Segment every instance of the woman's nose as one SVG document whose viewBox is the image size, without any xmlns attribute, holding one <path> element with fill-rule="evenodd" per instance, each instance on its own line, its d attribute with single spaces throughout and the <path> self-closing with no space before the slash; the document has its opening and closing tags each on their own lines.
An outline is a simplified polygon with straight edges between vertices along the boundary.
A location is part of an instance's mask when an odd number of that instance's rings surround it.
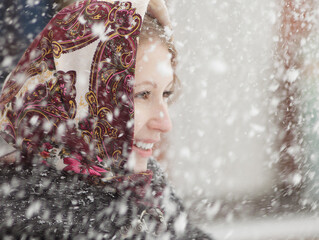
<svg viewBox="0 0 319 240">
<path fill-rule="evenodd" d="M 153 109 L 152 113 L 152 117 L 149 122 L 149 126 L 151 129 L 159 131 L 165 133 L 165 132 L 169 132 L 172 128 L 172 124 L 167 107 L 163 104 L 159 104 L 158 107 Z"/>
</svg>

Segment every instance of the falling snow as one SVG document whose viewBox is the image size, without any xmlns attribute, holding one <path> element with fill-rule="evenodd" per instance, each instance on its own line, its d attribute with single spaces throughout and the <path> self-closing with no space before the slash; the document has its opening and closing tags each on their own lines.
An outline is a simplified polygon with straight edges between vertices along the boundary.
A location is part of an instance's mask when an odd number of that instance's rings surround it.
<svg viewBox="0 0 319 240">
<path fill-rule="evenodd" d="M 173 227 L 177 235 L 182 235 L 187 229 L 188 221 L 196 222 L 197 226 L 218 239 L 281 239 L 319 239 L 318 221 L 319 173 L 319 22 L 319 5 L 315 1 L 283 0 L 279 1 L 211 0 L 167 0 L 174 30 L 164 27 L 166 37 L 173 35 L 178 53 L 177 74 L 181 82 L 181 88 L 176 90 L 177 100 L 169 107 L 174 129 L 154 151 L 167 170 L 168 178 L 182 200 L 189 215 L 183 212 L 178 215 Z M 28 0 L 24 1 L 0 2 L 1 47 L 0 64 L 0 87 L 17 63 L 26 48 L 65 1 L 51 1 Z M 44 199 L 34 201 L 30 199 L 29 204 L 24 210 L 25 218 L 44 221 L 51 218 L 57 223 L 73 220 L 69 212 L 54 214 L 44 210 L 48 205 Z M 99 201 L 99 196 L 86 194 L 83 189 L 78 199 L 70 199 L 69 207 L 75 210 Z M 122 216 L 131 211 L 123 196 L 124 201 L 105 207 L 98 217 L 113 213 Z M 15 178 L 5 181 L 1 177 L 0 193 L 7 198 L 20 184 Z M 164 201 L 170 214 L 174 216 L 179 211 L 171 199 L 172 189 L 164 189 Z M 55 125 L 48 121 L 40 122 L 38 117 L 31 117 L 29 131 L 42 125 L 47 134 Z M 103 24 L 94 24 L 92 33 L 102 41 L 107 40 L 107 34 L 114 29 L 105 30 Z M 53 192 L 59 187 L 43 176 L 37 186 L 29 189 L 38 194 L 37 187 L 50 188 Z M 60 141 L 66 135 L 68 127 L 75 123 L 59 124 L 55 137 Z M 157 66 L 158 72 L 164 77 L 172 75 L 171 67 L 162 61 Z M 116 108 L 113 113 L 106 113 L 106 121 L 111 122 L 120 115 L 120 110 Z M 17 97 L 11 107 L 17 112 L 23 105 L 23 98 Z M 11 146 L 1 142 L 0 156 L 12 152 Z M 16 194 L 18 199 L 24 199 L 27 193 L 23 190 Z M 128 130 L 134 126 L 134 119 L 125 123 Z M 88 20 L 80 16 L 79 23 L 85 26 Z M 21 74 L 16 77 L 17 83 L 21 83 L 25 76 Z M 136 159 L 132 157 L 128 167 L 133 168 Z M 28 85 L 28 92 L 33 92 L 36 86 Z M 12 218 L 8 217 L 8 225 L 12 224 Z M 80 219 L 89 224 L 91 219 Z M 31 56 L 37 56 L 39 52 L 32 52 Z M 17 145 L 21 143 L 24 139 L 17 139 Z M 164 118 L 164 113 L 160 111 L 159 116 Z M 147 62 L 149 58 L 145 55 L 143 59 Z M 155 44 L 148 51 L 154 51 Z M 128 100 L 123 94 L 123 102 Z M 123 133 L 119 133 L 118 138 L 123 137 Z"/>
</svg>

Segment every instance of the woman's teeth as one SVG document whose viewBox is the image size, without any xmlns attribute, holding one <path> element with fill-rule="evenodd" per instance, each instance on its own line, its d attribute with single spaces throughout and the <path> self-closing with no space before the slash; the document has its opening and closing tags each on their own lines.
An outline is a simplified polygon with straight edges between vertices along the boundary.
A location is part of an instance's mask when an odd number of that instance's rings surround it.
<svg viewBox="0 0 319 240">
<path fill-rule="evenodd" d="M 152 149 L 154 144 L 152 143 L 146 143 L 139 141 L 135 141 L 135 139 L 133 144 L 139 148 L 146 150 Z"/>
</svg>

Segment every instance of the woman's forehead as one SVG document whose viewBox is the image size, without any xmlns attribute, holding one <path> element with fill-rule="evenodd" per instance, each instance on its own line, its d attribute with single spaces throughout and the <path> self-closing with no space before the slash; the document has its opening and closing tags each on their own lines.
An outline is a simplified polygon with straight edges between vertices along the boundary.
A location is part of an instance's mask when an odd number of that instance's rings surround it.
<svg viewBox="0 0 319 240">
<path fill-rule="evenodd" d="M 136 58 L 137 64 L 140 68 L 144 63 L 154 64 L 159 63 L 163 61 L 169 60 L 170 62 L 172 56 L 169 51 L 166 45 L 162 43 L 159 41 L 155 41 L 151 42 L 141 42 L 138 47 L 137 52 L 137 56 Z"/>
</svg>

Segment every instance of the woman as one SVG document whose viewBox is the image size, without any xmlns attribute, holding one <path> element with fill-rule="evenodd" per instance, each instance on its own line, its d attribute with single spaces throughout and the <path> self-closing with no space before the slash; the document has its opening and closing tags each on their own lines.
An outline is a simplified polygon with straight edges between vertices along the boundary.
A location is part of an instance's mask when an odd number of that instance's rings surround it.
<svg viewBox="0 0 319 240">
<path fill-rule="evenodd" d="M 171 130 L 171 122 L 168 113 L 168 103 L 176 83 L 174 71 L 175 61 L 175 53 L 169 34 L 166 8 L 162 1 L 153 1 L 148 5 L 148 1 L 124 2 L 113 2 L 94 0 L 84 0 L 68 7 L 59 12 L 31 45 L 5 83 L 0 99 L 1 115 L 1 136 L 9 143 L 19 149 L 19 156 L 11 159 L 11 164 L 2 166 L 0 178 L 1 190 L 0 229 L 2 236 L 28 237 L 52 239 L 211 239 L 190 224 L 180 202 L 167 184 L 164 176 L 155 160 L 151 158 L 153 145 L 160 141 L 161 135 Z M 148 6 L 150 12 L 162 23 L 163 27 L 151 18 L 146 16 L 141 30 L 144 14 Z"/>
</svg>

